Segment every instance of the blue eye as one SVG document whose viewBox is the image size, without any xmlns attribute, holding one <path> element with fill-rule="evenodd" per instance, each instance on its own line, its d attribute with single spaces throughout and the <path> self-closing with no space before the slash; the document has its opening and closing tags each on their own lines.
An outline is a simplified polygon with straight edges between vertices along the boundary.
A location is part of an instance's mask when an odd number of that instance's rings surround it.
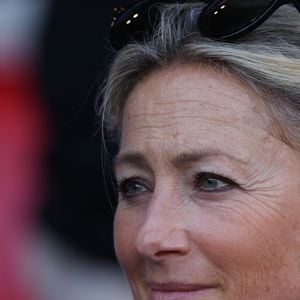
<svg viewBox="0 0 300 300">
<path fill-rule="evenodd" d="M 195 181 L 196 183 L 196 187 L 200 190 L 206 192 L 218 192 L 230 189 L 231 188 L 236 185 L 233 181 L 222 176 L 216 174 L 210 173 L 201 173 L 196 175 Z"/>
<path fill-rule="evenodd" d="M 128 178 L 118 183 L 118 191 L 121 195 L 122 197 L 127 198 L 135 197 L 140 195 L 146 192 L 148 192 L 148 190 L 143 183 L 141 183 L 138 179 L 132 178 Z"/>
</svg>

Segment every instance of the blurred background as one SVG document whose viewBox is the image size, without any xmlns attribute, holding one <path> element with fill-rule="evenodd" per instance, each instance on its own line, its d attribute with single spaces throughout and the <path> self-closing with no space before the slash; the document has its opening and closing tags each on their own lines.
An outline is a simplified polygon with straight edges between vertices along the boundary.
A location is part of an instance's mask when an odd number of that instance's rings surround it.
<svg viewBox="0 0 300 300">
<path fill-rule="evenodd" d="M 114 208 L 116 204 L 108 166 L 100 158 L 105 155 L 101 145 L 101 133 L 94 109 L 96 95 L 106 74 L 108 64 L 114 55 L 107 40 L 112 7 L 116 3 L 106 0 L 0 0 L 0 300 L 58 300 L 131 299 L 127 284 L 114 256 L 112 232 Z M 108 149 L 112 155 L 116 150 L 114 145 L 108 143 Z"/>
</svg>

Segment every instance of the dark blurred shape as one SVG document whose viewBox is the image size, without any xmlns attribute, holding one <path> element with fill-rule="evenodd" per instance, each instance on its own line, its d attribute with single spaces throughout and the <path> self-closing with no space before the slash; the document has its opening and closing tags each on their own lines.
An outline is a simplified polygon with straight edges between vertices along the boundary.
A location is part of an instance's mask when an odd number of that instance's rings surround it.
<svg viewBox="0 0 300 300">
<path fill-rule="evenodd" d="M 112 228 L 113 212 L 105 189 L 101 161 L 101 136 L 97 134 L 98 124 L 95 114 L 94 105 L 95 97 L 109 59 L 107 38 L 110 20 L 111 8 L 111 1 L 92 0 L 87 2 L 78 0 L 70 1 L 53 1 L 50 19 L 43 44 L 42 69 L 42 75 L 45 94 L 54 122 L 54 129 L 55 143 L 50 161 L 51 192 L 48 203 L 43 212 L 42 221 L 48 230 L 66 244 L 91 259 L 114 259 L 112 235 Z M 105 177 L 109 182 L 109 174 Z"/>
</svg>

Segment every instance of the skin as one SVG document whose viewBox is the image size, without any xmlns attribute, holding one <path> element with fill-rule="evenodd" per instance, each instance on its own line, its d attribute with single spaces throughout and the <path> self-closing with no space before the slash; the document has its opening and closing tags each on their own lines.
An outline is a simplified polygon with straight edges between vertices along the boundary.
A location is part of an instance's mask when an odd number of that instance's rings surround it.
<svg viewBox="0 0 300 300">
<path fill-rule="evenodd" d="M 115 217 L 115 247 L 118 259 L 126 274 L 136 300 L 180 299 L 185 300 L 251 300 L 256 299 L 269 300 L 295 300 L 300 298 L 300 155 L 274 136 L 260 97 L 231 75 L 203 65 L 176 64 L 151 72 L 136 85 L 129 97 L 124 108 L 120 149 L 116 159 L 115 169 L 119 188 L 119 201 Z M 189 292 L 189 287 L 195 287 L 203 291 Z M 209 175 L 203 178 L 203 173 L 213 173 L 219 176 Z"/>
</svg>

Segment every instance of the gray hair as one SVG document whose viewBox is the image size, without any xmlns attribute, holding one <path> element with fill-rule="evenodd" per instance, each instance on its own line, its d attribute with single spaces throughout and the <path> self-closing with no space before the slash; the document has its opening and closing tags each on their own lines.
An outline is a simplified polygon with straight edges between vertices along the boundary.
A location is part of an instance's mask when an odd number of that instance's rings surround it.
<svg viewBox="0 0 300 300">
<path fill-rule="evenodd" d="M 186 3 L 184 4 L 176 4 L 162 5 L 160 9 L 161 14 L 159 23 L 153 35 L 150 39 L 143 42 L 132 42 L 118 52 L 112 64 L 103 90 L 99 98 L 103 95 L 103 101 L 98 110 L 103 124 L 114 137 L 118 139 L 121 131 L 122 115 L 125 102 L 135 85 L 148 73 L 155 68 L 163 67 L 177 62 L 184 63 L 203 63 L 221 68 L 222 72 L 228 72 L 238 78 L 261 96 L 269 116 L 276 126 L 272 126 L 277 135 L 293 149 L 300 150 L 300 15 L 296 8 L 290 5 L 284 5 L 262 25 L 250 34 L 232 42 L 218 41 L 203 37 L 197 28 L 197 17 L 203 8 L 203 4 L 195 3 Z"/>
</svg>

